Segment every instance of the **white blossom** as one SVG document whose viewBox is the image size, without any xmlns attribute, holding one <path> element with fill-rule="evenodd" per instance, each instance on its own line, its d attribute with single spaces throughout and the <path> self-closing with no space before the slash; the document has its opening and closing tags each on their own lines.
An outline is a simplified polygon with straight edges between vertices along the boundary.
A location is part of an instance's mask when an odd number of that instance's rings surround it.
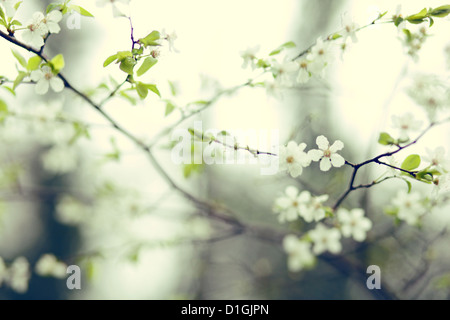
<svg viewBox="0 0 450 320">
<path fill-rule="evenodd" d="M 320 196 L 310 197 L 310 198 L 305 207 L 301 209 L 300 215 L 306 222 L 319 221 L 325 218 L 326 214 L 325 207 L 324 209 L 323 203 L 328 200 L 329 196 L 325 194 Z"/>
<path fill-rule="evenodd" d="M 62 20 L 63 16 L 60 10 L 53 10 L 53 11 L 49 12 L 46 16 L 42 21 L 42 22 L 46 27 L 49 33 L 58 34 L 61 29 L 58 23 Z"/>
<path fill-rule="evenodd" d="M 301 143 L 297 145 L 295 141 L 291 141 L 285 146 L 279 146 L 279 170 L 283 171 L 287 170 L 290 175 L 295 178 L 301 175 L 303 171 L 303 167 L 309 166 L 311 161 L 310 157 L 303 151 L 306 147 L 306 143 Z"/>
<path fill-rule="evenodd" d="M 32 18 L 27 24 L 26 30 L 23 31 L 22 35 L 24 42 L 32 46 L 37 48 L 41 48 L 44 44 L 43 37 L 48 33 L 48 29 L 47 25 L 43 22 L 46 17 L 40 12 L 35 12 L 32 17 Z"/>
<path fill-rule="evenodd" d="M 115 17 L 119 17 L 124 16 L 124 14 L 119 8 L 116 4 L 121 3 L 128 6 L 131 0 L 97 0 L 96 3 L 96 5 L 102 7 L 108 4 L 111 4 L 112 8 L 113 16 Z"/>
<path fill-rule="evenodd" d="M 64 88 L 64 82 L 58 77 L 53 73 L 52 69 L 48 66 L 44 66 L 39 69 L 32 71 L 30 76 L 31 80 L 36 81 L 35 90 L 36 93 L 42 95 L 48 92 L 49 86 L 56 92 L 61 92 Z"/>
<path fill-rule="evenodd" d="M 428 114 L 430 121 L 435 121 L 438 115 L 438 111 L 450 105 L 449 87 L 447 82 L 431 74 L 416 74 L 413 78 L 413 82 L 407 89 L 408 95 L 419 105 L 423 107 Z"/>
<path fill-rule="evenodd" d="M 259 44 L 258 46 L 252 47 L 250 47 L 245 50 L 240 52 L 240 56 L 243 58 L 243 62 L 242 67 L 243 69 L 247 68 L 248 65 L 250 65 L 253 71 L 256 67 L 256 63 L 255 62 L 257 58 L 256 55 L 260 48 Z"/>
<path fill-rule="evenodd" d="M 274 212 L 279 214 L 278 219 L 281 224 L 287 221 L 293 221 L 297 219 L 303 210 L 305 210 L 305 205 L 310 199 L 310 195 L 308 191 L 302 191 L 300 194 L 299 191 L 296 187 L 292 186 L 288 186 L 285 191 L 285 195 L 281 196 L 275 200 L 274 209 L 273 207 Z"/>
<path fill-rule="evenodd" d="M 366 240 L 366 234 L 372 227 L 372 222 L 368 218 L 364 217 L 364 209 L 356 208 L 349 211 L 349 210 L 343 208 L 339 208 L 337 212 L 337 216 L 338 220 L 341 224 L 341 232 L 344 237 L 353 237 L 355 240 L 360 242 Z"/>
<path fill-rule="evenodd" d="M 10 266 L 8 270 L 8 275 L 7 282 L 9 286 L 15 291 L 19 293 L 25 293 L 28 289 L 28 285 L 30 277 L 29 262 L 25 257 L 17 257 Z"/>
<path fill-rule="evenodd" d="M 63 145 L 54 146 L 42 156 L 42 160 L 43 166 L 47 171 L 58 174 L 62 174 L 67 173 L 75 169 L 77 165 L 78 156 L 76 150 L 73 146 Z"/>
<path fill-rule="evenodd" d="M 393 127 L 399 130 L 400 133 L 399 138 L 400 140 L 405 141 L 409 140 L 409 133 L 412 132 L 418 131 L 421 127 L 423 122 L 415 119 L 412 113 L 409 112 L 401 116 L 399 116 L 393 115 L 392 117 Z"/>
<path fill-rule="evenodd" d="M 329 41 L 323 41 L 320 37 L 316 40 L 316 44 L 311 48 L 310 52 L 307 56 L 307 58 L 310 62 L 308 66 L 308 70 L 314 74 L 323 77 L 325 68 L 328 64 L 333 54 L 331 49 L 332 47 Z"/>
<path fill-rule="evenodd" d="M 77 225 L 87 221 L 92 213 L 91 208 L 73 197 L 68 195 L 64 195 L 58 202 L 56 208 L 56 217 L 58 221 L 64 224 L 71 225 Z"/>
<path fill-rule="evenodd" d="M 431 194 L 433 198 L 437 198 L 440 194 L 444 194 L 449 192 L 450 190 L 450 173 L 445 173 L 447 174 L 440 175 L 436 175 L 433 181 L 434 186 Z"/>
<path fill-rule="evenodd" d="M 0 0 L 0 3 L 3 7 L 7 17 L 12 17 L 15 15 L 16 11 L 15 6 L 19 0 Z"/>
<path fill-rule="evenodd" d="M 448 160 L 445 156 L 445 148 L 441 146 L 433 150 L 426 148 L 427 154 L 428 155 L 422 157 L 425 161 L 429 162 L 432 168 L 440 172 L 441 173 L 445 173 L 450 171 L 450 160 Z"/>
<path fill-rule="evenodd" d="M 171 33 L 166 33 L 165 29 L 163 29 L 160 35 L 160 38 L 165 40 L 168 41 L 169 47 L 169 51 L 174 52 L 179 52 L 179 50 L 175 48 L 174 43 L 177 38 L 178 38 L 176 32 L 174 31 Z"/>
<path fill-rule="evenodd" d="M 340 155 L 337 152 L 344 148 L 344 144 L 339 140 L 335 141 L 331 147 L 328 139 L 322 135 L 317 137 L 316 143 L 320 149 L 314 149 L 309 151 L 308 154 L 312 161 L 320 161 L 320 170 L 324 171 L 328 171 L 332 166 L 337 167 L 342 167 L 345 163 L 345 159 Z"/>
<path fill-rule="evenodd" d="M 318 255 L 326 251 L 336 254 L 342 250 L 342 246 L 340 242 L 341 234 L 336 228 L 329 228 L 325 227 L 322 223 L 319 223 L 315 229 L 311 230 L 308 234 L 314 244 L 313 250 L 314 254 Z"/>
<path fill-rule="evenodd" d="M 342 17 L 342 24 L 343 28 L 342 35 L 344 43 L 346 42 L 347 38 L 350 38 L 354 43 L 358 41 L 357 36 L 356 38 L 356 33 L 359 27 L 359 25 L 353 21 L 353 20 L 348 14 L 344 14 Z"/>
<path fill-rule="evenodd" d="M 398 209 L 397 217 L 401 220 L 405 221 L 411 225 L 415 225 L 418 223 L 419 219 L 425 212 L 423 205 L 421 203 L 421 197 L 419 193 L 415 192 L 408 193 L 404 190 L 400 190 L 397 195 L 392 201 L 393 205 Z"/>
<path fill-rule="evenodd" d="M 48 276 L 62 279 L 66 277 L 67 265 L 63 262 L 59 261 L 53 254 L 43 254 L 37 262 L 35 268 L 37 274 L 43 276 Z"/>
<path fill-rule="evenodd" d="M 316 259 L 314 254 L 311 251 L 311 244 L 305 241 L 298 239 L 297 236 L 291 234 L 286 236 L 283 240 L 283 246 L 284 250 L 288 255 L 288 267 L 289 271 L 293 272 L 297 272 L 311 267 L 314 265 Z"/>
<path fill-rule="evenodd" d="M 287 59 L 286 58 L 282 64 L 277 61 L 273 61 L 271 68 L 274 77 L 276 82 L 281 86 L 287 87 L 291 87 L 294 83 L 295 76 L 299 69 L 299 65 L 297 63 Z"/>
<path fill-rule="evenodd" d="M 299 69 L 296 80 L 297 80 L 298 83 L 304 84 L 308 82 L 311 76 L 309 69 L 309 67 L 310 63 L 312 62 L 305 58 L 302 59 L 297 61 L 297 62 L 299 65 Z"/>
</svg>

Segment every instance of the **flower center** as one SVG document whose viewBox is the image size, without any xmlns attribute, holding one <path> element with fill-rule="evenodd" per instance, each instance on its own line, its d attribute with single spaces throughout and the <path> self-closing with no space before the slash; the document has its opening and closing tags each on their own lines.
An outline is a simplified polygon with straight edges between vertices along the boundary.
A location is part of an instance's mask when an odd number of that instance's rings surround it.
<svg viewBox="0 0 450 320">
<path fill-rule="evenodd" d="M 323 154 L 324 156 L 325 157 L 330 158 L 331 154 L 331 152 L 328 148 L 327 150 L 325 150 Z"/>
<path fill-rule="evenodd" d="M 292 206 L 294 207 L 298 207 L 299 203 L 297 201 L 293 201 Z"/>
<path fill-rule="evenodd" d="M 307 63 L 306 62 L 302 62 L 301 64 L 300 62 L 300 67 L 304 69 L 308 68 L 307 67 Z"/>
<path fill-rule="evenodd" d="M 48 72 L 44 74 L 44 76 L 46 80 L 50 80 L 53 76 L 53 73 L 49 72 Z"/>
<path fill-rule="evenodd" d="M 324 55 L 324 53 L 325 53 L 323 49 L 320 49 L 318 52 L 319 55 Z"/>
<path fill-rule="evenodd" d="M 294 162 L 294 157 L 292 156 L 290 156 L 286 158 L 286 162 L 291 164 L 292 163 Z"/>
</svg>

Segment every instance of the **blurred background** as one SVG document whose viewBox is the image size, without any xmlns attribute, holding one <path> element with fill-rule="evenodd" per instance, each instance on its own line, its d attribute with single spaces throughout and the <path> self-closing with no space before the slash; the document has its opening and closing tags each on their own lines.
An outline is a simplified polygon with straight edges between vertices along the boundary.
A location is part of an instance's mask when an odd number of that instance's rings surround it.
<svg viewBox="0 0 450 320">
<path fill-rule="evenodd" d="M 449 220 L 448 206 L 438 208 L 426 216 L 421 229 L 396 224 L 382 211 L 399 189 L 406 188 L 405 182 L 392 180 L 375 187 L 354 192 L 344 203 L 347 208 L 361 207 L 375 224 L 366 243 L 345 242 L 342 256 L 323 255 L 314 269 L 296 274 L 288 272 L 285 253 L 276 237 L 256 237 L 250 232 L 230 235 L 230 226 L 218 219 L 208 218 L 171 186 L 138 148 L 114 130 L 83 101 L 67 90 L 60 94 L 35 95 L 32 85 L 22 84 L 17 89 L 17 98 L 2 90 L 1 98 L 14 107 L 28 112 L 55 103 L 74 118 L 88 124 L 90 139 L 81 139 L 77 146 L 76 164 L 71 172 L 49 172 L 41 159 L 51 146 L 30 133 L 29 125 L 23 118 L 1 129 L 2 182 L 0 224 L 0 255 L 7 263 L 19 256 L 27 257 L 32 267 L 43 253 L 51 253 L 68 264 L 79 264 L 83 275 L 82 290 L 67 290 L 65 280 L 41 277 L 33 272 L 26 293 L 18 293 L 5 286 L 0 287 L 0 299 L 414 299 L 447 299 L 450 292 L 450 264 L 445 229 Z M 391 130 L 391 116 L 409 111 L 426 121 L 426 115 L 405 92 L 416 72 L 424 72 L 445 76 L 445 48 L 448 44 L 448 21 L 437 21 L 416 63 L 405 54 L 398 31 L 390 23 L 372 26 L 358 32 L 358 41 L 330 63 L 323 79 L 314 79 L 304 86 L 280 91 L 277 99 L 262 88 L 245 87 L 222 97 L 211 107 L 183 123 L 181 127 L 192 127 L 195 120 L 202 120 L 203 129 L 237 130 L 278 130 L 281 145 L 290 140 L 307 143 L 308 148 L 315 148 L 315 138 L 322 133 L 331 141 L 340 140 L 346 145 L 341 155 L 353 163 L 361 162 L 386 150 L 376 143 L 379 132 Z M 212 98 L 218 91 L 243 84 L 259 74 L 243 67 L 240 51 L 259 45 L 262 56 L 288 41 L 297 43 L 293 56 L 312 45 L 317 39 L 341 30 L 341 14 L 348 13 L 361 26 L 369 23 L 381 12 L 388 11 L 387 17 L 392 16 L 400 3 L 405 16 L 426 8 L 447 4 L 440 1 L 303 1 L 299 0 L 161 1 L 132 0 L 128 8 L 136 38 L 144 37 L 153 30 L 176 31 L 175 52 L 163 51 L 160 60 L 145 77 L 147 83 L 157 83 L 163 99 L 169 99 L 178 106 Z M 272 211 L 273 202 L 289 184 L 319 194 L 329 194 L 331 206 L 347 187 L 351 171 L 347 166 L 325 174 L 313 165 L 297 180 L 284 175 L 262 176 L 258 164 L 205 166 L 185 178 L 182 167 L 173 163 L 170 157 L 170 135 L 166 135 L 154 146 L 154 152 L 161 165 L 177 184 L 198 197 L 230 208 L 237 219 L 248 224 L 277 231 L 305 227 L 298 225 L 280 225 Z M 66 18 L 61 22 L 61 32 L 49 39 L 44 51 L 50 57 L 63 53 L 66 63 L 63 73 L 74 86 L 86 93 L 105 82 L 112 89 L 111 78 L 120 84 L 124 75 L 115 64 L 103 69 L 103 62 L 109 55 L 130 48 L 130 22 L 124 18 L 113 18 L 110 6 L 98 7 L 94 1 L 80 0 L 73 3 L 85 7 L 96 18 L 81 18 L 80 29 L 67 29 Z M 148 98 L 133 105 L 124 97 L 111 99 L 104 107 L 116 120 L 146 142 L 151 143 L 160 131 L 181 119 L 179 111 L 164 117 L 166 102 L 151 94 Z M 426 147 L 433 149 L 442 145 L 449 153 L 448 126 L 443 125 L 431 131 L 409 152 L 423 154 Z M 2 39 L 0 74 L 12 79 L 17 75 L 10 50 L 13 46 Z M 367 290 L 365 268 L 374 264 L 382 268 L 383 290 Z M 27 21 L 34 11 L 43 11 L 50 1 L 24 1 L 17 15 L 20 21 Z M 369 183 L 386 170 L 373 165 L 359 174 L 357 183 Z M 90 214 L 94 206 L 96 214 L 80 222 L 61 214 L 68 211 Z M 431 186 L 415 183 L 412 187 L 424 194 L 432 192 Z M 98 90 L 93 94 L 94 101 L 101 101 L 109 92 Z M 116 149 L 120 150 L 119 162 L 112 155 Z M 169 82 L 177 89 L 174 97 Z M 60 162 L 70 161 L 62 155 Z"/>
</svg>

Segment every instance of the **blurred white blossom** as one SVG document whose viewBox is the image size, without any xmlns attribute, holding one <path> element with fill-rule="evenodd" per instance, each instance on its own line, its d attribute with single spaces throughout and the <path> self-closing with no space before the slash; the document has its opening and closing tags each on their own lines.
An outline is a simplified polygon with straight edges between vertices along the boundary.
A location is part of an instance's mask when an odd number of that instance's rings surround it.
<svg viewBox="0 0 450 320">
<path fill-rule="evenodd" d="M 39 259 L 36 264 L 35 269 L 37 274 L 41 276 L 45 276 L 59 278 L 61 279 L 66 277 L 67 273 L 67 265 L 63 262 L 59 261 L 53 254 L 43 254 Z"/>
<path fill-rule="evenodd" d="M 294 235 L 287 235 L 283 240 L 283 246 L 284 250 L 288 255 L 288 263 L 287 263 L 289 271 L 293 272 L 297 272 L 303 270 L 303 269 L 312 267 L 314 264 L 316 259 L 314 254 L 311 251 L 311 244 L 305 241 L 300 240 Z"/>
<path fill-rule="evenodd" d="M 368 218 L 364 217 L 364 210 L 359 208 L 355 208 L 350 211 L 344 208 L 339 208 L 337 212 L 337 216 L 338 220 L 341 224 L 341 232 L 344 237 L 353 237 L 355 240 L 360 242 L 366 240 L 366 234 L 372 227 L 372 222 Z"/>
<path fill-rule="evenodd" d="M 318 223 L 315 229 L 311 230 L 308 234 L 314 244 L 313 250 L 314 254 L 318 255 L 324 252 L 328 251 L 335 254 L 339 253 L 342 249 L 342 246 L 340 242 L 341 234 L 338 229 L 334 228 L 329 228 L 325 227 L 322 223 Z"/>
<path fill-rule="evenodd" d="M 279 171 L 287 171 L 293 178 L 297 177 L 301 175 L 303 171 L 303 167 L 306 167 L 310 165 L 311 161 L 310 157 L 303 151 L 306 147 L 306 143 L 301 143 L 297 145 L 297 142 L 291 141 L 285 146 L 279 146 Z"/>
</svg>

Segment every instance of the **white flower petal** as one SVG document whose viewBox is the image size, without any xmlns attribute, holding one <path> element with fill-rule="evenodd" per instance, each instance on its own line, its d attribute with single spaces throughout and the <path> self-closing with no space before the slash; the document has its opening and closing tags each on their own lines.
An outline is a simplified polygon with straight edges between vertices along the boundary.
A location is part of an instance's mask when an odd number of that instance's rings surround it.
<svg viewBox="0 0 450 320">
<path fill-rule="evenodd" d="M 320 170 L 323 171 L 328 171 L 331 167 L 331 162 L 329 158 L 325 158 L 324 156 L 320 162 Z"/>
<path fill-rule="evenodd" d="M 316 149 L 312 149 L 314 150 L 310 150 L 308 153 L 309 158 L 313 161 L 319 161 L 323 156 L 323 151 Z"/>
<path fill-rule="evenodd" d="M 319 149 L 323 150 L 327 150 L 329 147 L 329 142 L 327 138 L 325 136 L 321 135 L 316 138 L 316 144 L 318 145 Z"/>
<path fill-rule="evenodd" d="M 338 140 L 337 139 L 329 149 L 332 153 L 335 153 L 340 150 L 344 148 L 344 145 L 342 141 Z"/>
<path fill-rule="evenodd" d="M 38 94 L 42 95 L 48 92 L 49 86 L 49 81 L 48 81 L 45 79 L 41 79 L 40 82 L 39 80 L 35 86 L 35 92 Z"/>
<path fill-rule="evenodd" d="M 51 78 L 49 82 L 52 89 L 56 92 L 61 92 L 64 88 L 65 87 L 63 81 L 59 78 L 55 76 Z"/>
<path fill-rule="evenodd" d="M 335 167 L 340 167 L 344 165 L 345 164 L 345 160 L 341 155 L 337 154 L 333 153 L 335 154 L 331 154 L 330 158 L 331 164 Z"/>
</svg>

